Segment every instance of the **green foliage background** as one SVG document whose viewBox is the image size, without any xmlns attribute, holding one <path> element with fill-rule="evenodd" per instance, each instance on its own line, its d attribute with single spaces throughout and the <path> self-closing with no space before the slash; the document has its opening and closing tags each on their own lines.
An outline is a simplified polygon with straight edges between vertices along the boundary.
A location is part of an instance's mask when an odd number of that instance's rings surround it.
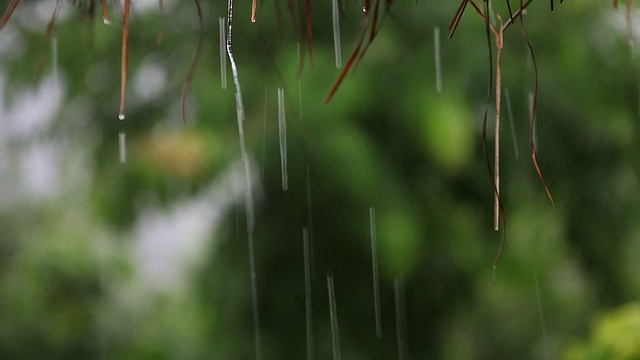
<svg viewBox="0 0 640 360">
<path fill-rule="evenodd" d="M 346 359 L 385 359 L 398 357 L 394 280 L 404 283 L 405 310 L 404 346 L 411 358 L 463 359 L 568 358 L 638 358 L 638 348 L 625 348 L 616 342 L 639 343 L 637 325 L 620 331 L 621 309 L 635 309 L 640 291 L 640 211 L 638 174 L 639 96 L 636 43 L 629 47 L 623 10 L 595 2 L 567 2 L 550 13 L 547 2 L 535 1 L 527 10 L 525 25 L 535 50 L 540 80 L 536 134 L 541 165 L 557 204 L 551 208 L 529 157 L 528 103 L 535 79 L 528 51 L 517 25 L 507 30 L 503 58 L 503 85 L 510 93 L 516 144 L 503 106 L 502 193 L 507 215 L 507 246 L 496 273 L 491 267 L 501 236 L 492 230 L 492 192 L 480 140 L 488 77 L 488 54 L 483 21 L 469 8 L 453 40 L 446 40 L 446 27 L 458 4 L 438 1 L 396 3 L 365 58 L 347 78 L 330 105 L 322 104 L 339 73 L 334 67 L 330 2 L 313 2 L 315 68 L 311 71 L 308 60 L 299 81 L 296 35 L 284 3 L 280 4 L 284 18 L 279 23 L 274 2 L 262 3 L 256 24 L 249 23 L 250 1 L 236 3 L 234 45 L 247 114 L 246 134 L 259 181 L 255 238 L 261 340 L 263 359 L 301 359 L 306 355 L 302 229 L 309 226 L 306 178 L 309 170 L 315 274 L 312 285 L 315 358 L 331 357 L 331 337 L 325 276 L 330 272 L 335 280 L 342 357 Z M 176 214 L 191 200 L 211 203 L 210 190 L 240 154 L 231 77 L 226 90 L 220 88 L 217 18 L 227 15 L 224 2 L 204 1 L 206 32 L 202 58 L 191 88 L 186 126 L 179 116 L 180 90 L 199 36 L 195 8 L 190 1 L 167 2 L 162 44 L 154 45 L 160 22 L 157 8 L 133 10 L 127 121 L 118 122 L 121 21 L 105 27 L 96 19 L 92 32 L 69 4 L 55 32 L 58 68 L 53 68 L 49 43 L 43 42 L 47 16 L 33 15 L 47 6 L 26 1 L 0 35 L 6 42 L 0 57 L 4 86 L 5 118 L 28 90 L 39 89 L 37 66 L 45 58 L 43 80 L 56 75 L 63 81 L 61 106 L 41 116 L 54 119 L 21 136 L 3 137 L 0 218 L 0 352 L 3 358 L 248 359 L 255 357 L 244 209 L 241 196 L 222 206 L 222 218 L 213 223 L 181 283 L 160 291 L 140 280 L 134 248 L 146 213 Z M 55 165 L 62 177 L 53 196 L 32 197 L 21 176 L 21 155 L 37 143 L 47 143 L 62 160 Z M 376 207 L 383 337 L 376 338 L 368 208 Z M 286 89 L 289 191 L 282 192 L 277 125 L 276 87 Z M 343 62 L 355 46 L 362 17 L 360 4 L 347 2 L 342 16 Z M 442 29 L 443 93 L 436 92 L 433 27 Z M 118 161 L 118 133 L 127 133 L 127 164 Z M 189 230 L 171 241 L 189 243 Z"/>
</svg>

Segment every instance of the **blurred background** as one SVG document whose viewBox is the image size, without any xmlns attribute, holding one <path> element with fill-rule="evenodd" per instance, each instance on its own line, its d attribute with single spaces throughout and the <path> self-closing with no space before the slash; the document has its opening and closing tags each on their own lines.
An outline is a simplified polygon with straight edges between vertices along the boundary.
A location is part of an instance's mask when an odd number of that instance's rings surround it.
<svg viewBox="0 0 640 360">
<path fill-rule="evenodd" d="M 256 24 L 250 23 L 250 1 L 236 2 L 233 43 L 246 112 L 245 130 L 254 199 L 253 257 L 256 293 L 253 297 L 244 195 L 247 191 L 241 157 L 231 68 L 221 83 L 219 18 L 226 16 L 226 2 L 202 0 L 205 23 L 204 43 L 187 102 L 186 125 L 180 115 L 182 87 L 198 42 L 198 19 L 194 1 L 164 1 L 164 18 L 156 1 L 133 0 L 126 119 L 118 121 L 123 4 L 109 1 L 111 26 L 87 15 L 89 1 L 63 2 L 52 38 L 44 36 L 56 2 L 24 0 L 0 35 L 0 355 L 7 359 L 256 359 L 332 358 L 337 350 L 344 359 L 637 359 L 640 355 L 640 276 L 639 91 L 637 8 L 627 24 L 626 2 L 615 10 L 610 2 L 566 2 L 551 12 L 547 1 L 533 1 L 523 19 L 535 52 L 539 81 L 535 134 L 540 164 L 557 205 L 551 206 L 531 160 L 529 114 L 536 72 L 518 23 L 505 32 L 502 66 L 501 194 L 506 212 L 506 244 L 498 268 L 492 268 L 502 234 L 493 230 L 493 192 L 482 147 L 482 122 L 490 73 L 484 21 L 469 6 L 452 40 L 446 28 L 460 3 L 451 1 L 394 2 L 373 44 L 327 106 L 323 103 L 341 70 L 335 67 L 332 3 L 312 1 L 314 69 L 310 66 L 305 34 L 298 33 L 293 13 L 305 12 L 304 2 L 260 2 Z M 340 25 L 343 66 L 358 43 L 364 15 L 360 1 L 341 2 Z M 282 187 L 280 138 L 286 138 L 288 189 Z M 279 129 L 278 88 L 282 89 L 287 133 Z M 506 7 L 498 1 L 496 11 L 507 18 Z M 493 110 L 489 110 L 489 134 L 493 134 Z M 159 45 L 155 39 L 161 28 L 165 29 Z"/>
</svg>

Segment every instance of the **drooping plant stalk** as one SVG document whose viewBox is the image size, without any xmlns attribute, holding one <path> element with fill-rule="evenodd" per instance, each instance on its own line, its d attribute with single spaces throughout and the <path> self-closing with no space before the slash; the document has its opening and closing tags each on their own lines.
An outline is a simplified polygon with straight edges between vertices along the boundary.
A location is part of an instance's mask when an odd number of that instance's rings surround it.
<svg viewBox="0 0 640 360">
<path fill-rule="evenodd" d="M 312 17 L 311 8 L 311 0 L 306 0 L 306 14 L 307 36 L 309 50 L 310 64 L 312 72 L 314 69 L 313 45 Z"/>
<path fill-rule="evenodd" d="M 124 121 L 125 117 L 126 88 L 127 82 L 128 61 L 129 43 L 129 29 L 130 7 L 130 0 L 125 0 L 124 4 L 123 23 L 122 53 L 121 64 L 121 95 L 120 100 L 119 119 Z"/>
<path fill-rule="evenodd" d="M 523 16 L 520 16 L 520 25 L 521 31 L 531 55 L 534 71 L 535 79 L 534 88 L 534 92 L 530 117 L 530 138 L 531 154 L 534 166 L 543 185 L 546 193 L 553 207 L 556 204 L 551 193 L 541 169 L 538 161 L 537 152 L 534 139 L 534 129 L 538 95 L 538 75 L 537 64 L 532 45 L 529 39 L 523 23 Z"/>
<path fill-rule="evenodd" d="M 495 185 L 494 202 L 494 230 L 499 230 L 500 206 L 500 141 L 501 97 L 501 87 L 502 83 L 501 78 L 502 71 L 501 66 L 501 58 L 503 47 L 503 34 L 502 26 L 499 26 L 500 31 L 495 33 L 496 46 L 497 50 L 496 55 L 496 79 L 495 102 L 495 114 L 494 157 L 494 181 Z M 503 22 L 499 14 L 497 14 L 500 24 Z"/>
<path fill-rule="evenodd" d="M 160 24 L 158 33 L 156 37 L 156 45 L 158 45 L 161 43 L 164 33 L 164 11 L 163 0 L 159 0 L 159 9 L 160 15 L 159 20 Z"/>
<path fill-rule="evenodd" d="M 8 22 L 16 9 L 20 2 L 20 0 L 10 0 L 12 1 L 8 4 L 6 9 L 3 15 L 0 19 L 0 32 Z"/>
<path fill-rule="evenodd" d="M 254 23 L 256 22 L 257 3 L 257 0 L 252 0 L 251 15 L 251 22 Z"/>
<path fill-rule="evenodd" d="M 627 0 L 627 6 L 626 17 L 627 25 L 628 41 L 631 46 L 633 45 L 634 38 L 633 31 L 632 13 L 633 5 L 633 0 Z"/>
<path fill-rule="evenodd" d="M 101 4 L 103 13 L 103 20 L 104 24 L 109 25 L 111 22 L 108 9 L 106 2 L 106 0 L 101 0 Z"/>
<path fill-rule="evenodd" d="M 348 73 L 363 57 L 372 41 L 374 40 L 381 26 L 381 22 L 378 22 L 379 3 L 383 0 L 373 0 L 374 15 L 372 20 L 370 10 L 372 6 L 370 0 L 366 0 L 363 6 L 364 14 L 364 18 L 361 25 L 362 29 L 361 35 L 354 50 L 330 91 L 324 102 L 326 105 L 330 102 Z M 385 14 L 389 12 L 389 6 L 394 2 L 391 0 L 387 0 L 387 7 L 385 11 Z M 367 41 L 367 33 L 369 33 L 369 37 Z M 369 30 L 370 25 L 371 25 L 371 29 Z"/>
<path fill-rule="evenodd" d="M 204 39 L 204 22 L 202 10 L 200 0 L 195 0 L 199 22 L 200 29 L 199 32 L 199 38 L 196 50 L 193 57 L 191 66 L 190 67 L 184 83 L 183 88 L 181 103 L 181 112 L 182 116 L 183 124 L 186 124 L 186 104 L 188 95 L 189 95 L 191 83 L 200 58 L 203 43 Z"/>
</svg>

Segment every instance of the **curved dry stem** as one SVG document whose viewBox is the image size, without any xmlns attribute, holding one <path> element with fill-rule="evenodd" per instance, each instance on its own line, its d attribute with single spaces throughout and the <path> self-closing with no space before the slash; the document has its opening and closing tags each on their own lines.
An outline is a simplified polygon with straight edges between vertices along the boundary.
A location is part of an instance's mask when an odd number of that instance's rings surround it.
<svg viewBox="0 0 640 360">
<path fill-rule="evenodd" d="M 57 0 L 50 20 L 47 26 L 45 33 L 44 41 L 47 43 L 51 42 L 51 39 L 55 30 L 55 26 L 60 8 L 61 8 L 63 0 Z M 38 64 L 37 75 L 38 83 L 40 83 L 44 69 L 44 65 L 46 57 L 46 51 L 44 51 L 40 59 Z"/>
<path fill-rule="evenodd" d="M 455 33 L 456 30 L 462 18 L 467 5 L 469 1 L 470 0 L 463 0 L 457 10 L 448 26 L 448 30 L 450 31 L 449 39 L 451 39 Z"/>
<path fill-rule="evenodd" d="M 531 54 L 535 77 L 533 101 L 530 117 L 530 138 L 531 154 L 534 166 L 543 185 L 546 193 L 551 202 L 552 206 L 554 206 L 555 202 L 547 184 L 545 177 L 544 177 L 539 164 L 534 139 L 534 128 L 538 94 L 538 73 L 536 60 L 532 45 L 525 30 L 522 16 L 520 16 L 521 31 Z"/>
<path fill-rule="evenodd" d="M 491 37 L 492 33 L 496 34 L 495 29 L 493 29 L 487 16 L 483 16 L 485 23 L 487 44 L 489 53 L 489 77 L 485 110 L 483 115 L 482 136 L 482 144 L 487 167 L 495 198 L 497 202 L 499 212 L 502 212 L 502 220 L 503 226 L 499 248 L 493 264 L 494 271 L 496 269 L 502 255 L 505 244 L 506 229 L 507 225 L 506 214 L 498 189 L 494 176 L 494 173 L 490 159 L 487 143 L 487 128 L 489 107 L 490 103 L 493 86 L 493 55 Z M 488 1 L 485 4 L 487 14 L 489 11 L 489 6 Z"/>
<path fill-rule="evenodd" d="M 335 94 L 349 71 L 355 63 L 357 59 L 363 44 L 366 35 L 366 31 L 367 30 L 363 31 L 356 47 L 346 64 L 324 102 L 326 106 L 329 103 Z"/>
<path fill-rule="evenodd" d="M 496 74 L 495 113 L 494 157 L 494 182 L 495 186 L 494 203 L 494 230 L 499 230 L 500 208 L 500 136 L 501 102 L 501 86 L 502 82 L 501 75 L 502 75 L 501 62 L 503 46 L 503 34 L 501 31 L 496 38 L 497 51 L 496 62 Z M 498 16 L 501 23 L 502 21 L 499 15 Z"/>
<path fill-rule="evenodd" d="M 523 12 L 529 5 L 534 0 L 527 0 L 523 5 L 521 1 L 521 5 L 519 9 L 514 13 L 512 17 L 505 22 L 502 27 L 502 31 L 504 32 L 509 26 L 513 24 L 516 19 L 522 16 Z"/>
<path fill-rule="evenodd" d="M 632 12 L 633 6 L 633 0 L 627 0 L 626 23 L 627 21 L 627 31 L 628 41 L 631 46 L 633 46 L 634 37 L 633 32 Z"/>
<path fill-rule="evenodd" d="M 129 27 L 130 9 L 130 5 L 131 0 L 125 0 L 124 4 L 123 25 L 122 51 L 121 66 L 121 95 L 120 102 L 119 119 L 124 121 L 125 117 L 126 88 L 127 80 L 128 63 L 129 41 Z"/>
<path fill-rule="evenodd" d="M 160 23 L 160 27 L 158 33 L 156 37 L 156 45 L 160 44 L 162 40 L 164 32 L 164 11 L 163 0 L 159 0 L 159 7 L 160 17 L 159 21 Z"/>
<path fill-rule="evenodd" d="M 257 0 L 252 0 L 251 18 L 251 22 L 254 23 L 256 22 L 257 3 Z"/>
<path fill-rule="evenodd" d="M 8 5 L 4 13 L 0 19 L 0 31 L 4 28 L 10 19 L 14 12 L 20 2 L 20 0 L 12 0 Z"/>
<path fill-rule="evenodd" d="M 361 53 L 358 59 L 357 64 L 361 61 L 379 32 L 386 18 L 386 16 L 389 12 L 389 6 L 388 4 L 382 18 L 378 22 L 379 12 L 379 5 L 382 0 L 376 0 L 376 3 L 372 6 L 374 7 L 373 14 L 371 29 L 368 41 Z"/>
<path fill-rule="evenodd" d="M 312 72 L 314 69 L 313 45 L 312 17 L 311 8 L 311 0 L 306 0 L 306 7 L 307 37 L 309 49 L 310 65 Z"/>
<path fill-rule="evenodd" d="M 103 20 L 104 24 L 109 25 L 111 22 L 108 9 L 106 2 L 106 0 L 101 0 L 101 4 L 103 13 Z"/>
<path fill-rule="evenodd" d="M 182 116 L 183 124 L 186 124 L 186 101 L 189 94 L 190 90 L 191 83 L 200 58 L 203 43 L 204 39 L 204 22 L 200 0 L 195 0 L 198 16 L 200 28 L 198 44 L 188 73 L 185 79 L 182 95 Z"/>
<path fill-rule="evenodd" d="M 327 97 L 324 101 L 325 105 L 329 103 L 337 91 L 349 71 L 360 62 L 378 33 L 382 25 L 384 18 L 378 22 L 379 4 L 381 0 L 374 0 L 377 2 L 372 5 L 368 1 L 366 4 L 365 9 L 367 9 L 361 26 L 362 30 L 361 35 L 357 43 L 356 47 L 352 53 Z M 370 11 L 373 5 L 373 20 L 370 15 L 372 11 Z M 387 1 L 387 10 L 390 3 Z M 372 28 L 368 31 L 370 23 Z M 369 34 L 368 40 L 367 38 L 367 34 Z"/>
</svg>

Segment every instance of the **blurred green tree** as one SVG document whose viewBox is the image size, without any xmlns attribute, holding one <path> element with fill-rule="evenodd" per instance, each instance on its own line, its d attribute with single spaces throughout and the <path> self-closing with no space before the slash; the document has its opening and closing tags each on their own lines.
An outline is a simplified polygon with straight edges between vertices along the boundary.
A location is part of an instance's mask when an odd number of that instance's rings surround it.
<svg viewBox="0 0 640 360">
<path fill-rule="evenodd" d="M 491 265 L 500 237 L 492 230 L 492 192 L 482 149 L 482 122 L 486 101 L 488 50 L 483 18 L 466 15 L 452 41 L 442 41 L 442 92 L 437 91 L 432 27 L 447 27 L 459 3 L 396 3 L 355 71 L 350 73 L 329 105 L 322 104 L 340 72 L 334 67 L 331 4 L 313 3 L 314 69 L 298 77 L 299 50 L 306 38 L 293 21 L 304 7 L 298 3 L 260 5 L 257 24 L 250 24 L 250 2 L 235 3 L 234 47 L 246 106 L 245 137 L 253 159 L 256 193 L 255 254 L 262 357 L 297 360 L 306 354 L 303 228 L 308 228 L 313 245 L 312 310 L 315 358 L 328 358 L 333 353 L 326 276 L 333 274 L 342 356 L 347 359 L 394 358 L 400 350 L 405 358 L 482 359 L 557 358 L 588 332 L 592 316 L 637 300 L 640 288 L 637 254 L 640 248 L 638 166 L 638 75 L 635 38 L 629 47 L 626 10 L 596 3 L 566 3 L 551 13 L 546 2 L 532 2 L 524 21 L 536 55 L 540 88 L 535 133 L 540 161 L 558 204 L 550 208 L 527 155 L 534 73 L 526 43 L 518 31 L 505 32 L 502 58 L 503 114 L 501 192 L 508 219 L 507 245 L 495 278 Z M 3 314 L 0 353 L 8 358 L 198 358 L 247 359 L 255 356 L 252 302 L 242 188 L 224 185 L 225 176 L 241 178 L 234 169 L 239 153 L 233 90 L 220 88 L 216 18 L 227 16 L 225 3 L 203 2 L 206 35 L 200 63 L 191 84 L 186 126 L 182 124 L 180 90 L 198 43 L 197 11 L 191 2 L 165 1 L 163 42 L 155 44 L 161 17 L 154 3 L 134 2 L 131 20 L 127 121 L 118 121 L 122 26 L 117 5 L 111 9 L 112 26 L 95 25 L 91 37 L 75 17 L 77 9 L 63 4 L 50 44 L 42 42 L 54 3 L 24 1 L 0 34 L 0 60 L 3 85 L 2 196 L 0 211 L 0 308 Z M 45 67 L 39 89 L 44 92 L 50 82 L 59 85 L 45 94 L 60 104 L 35 117 L 16 110 L 33 89 L 40 63 Z M 289 189 L 282 191 L 275 88 L 285 89 Z M 376 334 L 369 208 L 375 208 L 380 282 L 381 339 Z M 30 153 L 53 152 L 56 177 L 46 172 L 35 175 L 56 189 L 51 196 L 40 196 L 26 169 L 45 169 L 48 164 L 29 165 Z M 363 7 L 345 3 L 341 14 L 343 44 L 357 47 Z M 170 246 L 193 246 L 197 255 L 183 259 L 186 274 L 167 288 L 154 288 L 178 271 L 162 252 L 181 253 Z M 126 134 L 126 163 L 120 163 L 118 140 Z M 176 213 L 194 218 L 184 226 L 172 220 Z M 156 267 L 149 278 L 142 275 L 149 262 Z M 513 123 L 505 114 L 509 99 Z"/>
</svg>

